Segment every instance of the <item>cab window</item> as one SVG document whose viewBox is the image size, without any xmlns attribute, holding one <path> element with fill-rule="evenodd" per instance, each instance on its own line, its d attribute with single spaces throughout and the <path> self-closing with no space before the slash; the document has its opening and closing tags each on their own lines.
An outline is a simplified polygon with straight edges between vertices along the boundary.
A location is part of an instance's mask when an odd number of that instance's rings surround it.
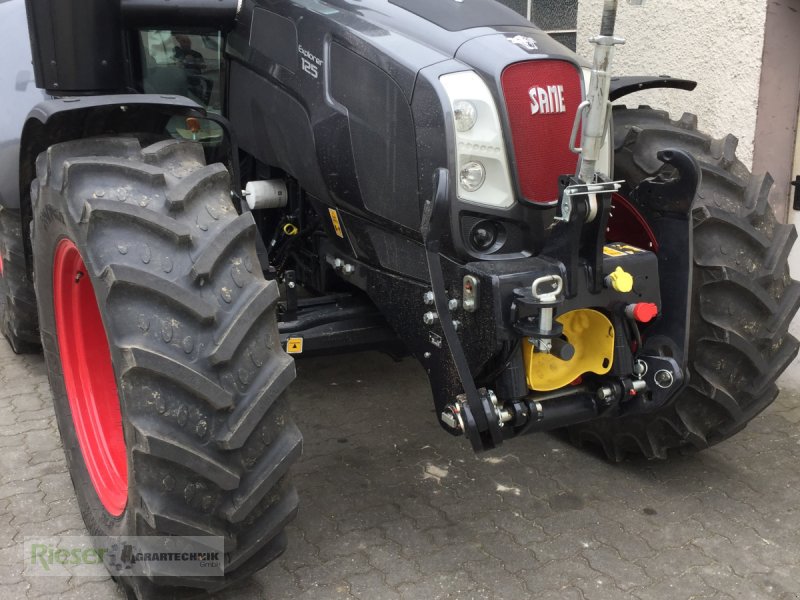
<svg viewBox="0 0 800 600">
<path fill-rule="evenodd" d="M 223 81 L 222 38 L 221 33 L 206 34 L 188 33 L 172 30 L 148 30 L 139 32 L 140 37 L 142 81 L 142 92 L 149 93 L 172 94 L 185 96 L 194 100 L 211 112 L 221 113 L 223 99 L 221 82 Z"/>
</svg>

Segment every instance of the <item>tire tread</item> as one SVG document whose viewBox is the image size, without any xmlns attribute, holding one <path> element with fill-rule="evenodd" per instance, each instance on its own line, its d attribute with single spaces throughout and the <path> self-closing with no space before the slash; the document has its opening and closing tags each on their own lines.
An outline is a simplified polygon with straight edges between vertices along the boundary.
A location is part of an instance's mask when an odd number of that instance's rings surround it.
<svg viewBox="0 0 800 600">
<path fill-rule="evenodd" d="M 690 330 L 690 384 L 673 402 L 651 415 L 602 419 L 570 428 L 570 437 L 576 444 L 598 444 L 611 460 L 622 460 L 628 452 L 664 459 L 671 450 L 699 450 L 719 442 L 736 433 L 772 402 L 777 394 L 776 380 L 798 353 L 798 341 L 788 333 L 788 326 L 800 306 L 800 283 L 789 279 L 787 259 L 797 235 L 794 227 L 777 223 L 768 202 L 774 179 L 768 174 L 752 177 L 735 155 L 739 140 L 730 135 L 717 140 L 697 130 L 697 118 L 686 114 L 678 121 L 671 121 L 667 113 L 646 107 L 633 108 L 614 107 L 617 178 L 624 178 L 633 186 L 646 177 L 655 175 L 663 168 L 655 153 L 665 147 L 679 148 L 694 154 L 702 171 L 702 181 L 693 213 L 695 244 L 693 285 L 696 290 Z"/>
</svg>

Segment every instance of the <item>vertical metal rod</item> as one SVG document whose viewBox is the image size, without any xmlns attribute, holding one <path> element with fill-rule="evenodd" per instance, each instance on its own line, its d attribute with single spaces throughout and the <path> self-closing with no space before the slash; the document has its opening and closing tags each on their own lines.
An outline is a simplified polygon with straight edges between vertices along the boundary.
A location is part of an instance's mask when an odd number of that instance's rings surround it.
<svg viewBox="0 0 800 600">
<path fill-rule="evenodd" d="M 614 36 L 616 16 L 618 7 L 618 0 L 605 0 L 601 25 L 600 34 L 602 36 Z"/>
<path fill-rule="evenodd" d="M 610 113 L 609 97 L 611 78 L 611 67 L 616 45 L 625 42 L 614 37 L 614 33 L 618 0 L 605 0 L 600 36 L 592 38 L 590 42 L 595 46 L 592 70 L 586 97 L 588 105 L 580 116 L 582 127 L 581 154 L 580 168 L 577 174 L 578 179 L 586 183 L 591 183 L 595 175 L 597 163 L 599 161 Z"/>
</svg>

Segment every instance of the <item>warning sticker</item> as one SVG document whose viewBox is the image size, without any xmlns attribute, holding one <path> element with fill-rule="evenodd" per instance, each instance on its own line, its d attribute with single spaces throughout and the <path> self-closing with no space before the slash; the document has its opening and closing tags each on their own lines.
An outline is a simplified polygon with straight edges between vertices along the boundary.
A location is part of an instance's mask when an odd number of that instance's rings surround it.
<svg viewBox="0 0 800 600">
<path fill-rule="evenodd" d="M 625 253 L 618 250 L 609 246 L 604 246 L 603 252 L 605 256 L 610 256 L 614 257 L 623 256 L 625 255 Z"/>
<path fill-rule="evenodd" d="M 333 208 L 329 208 L 329 213 L 332 223 L 335 232 L 338 237 L 344 238 L 339 216 L 337 210 Z"/>
<path fill-rule="evenodd" d="M 637 253 L 645 252 L 645 250 L 628 244 L 620 243 L 615 243 L 610 245 L 604 246 L 603 253 L 607 256 L 616 257 L 634 254 Z"/>
<path fill-rule="evenodd" d="M 294 337 L 287 340 L 286 352 L 289 354 L 301 354 L 303 351 L 303 338 L 299 337 Z"/>
</svg>

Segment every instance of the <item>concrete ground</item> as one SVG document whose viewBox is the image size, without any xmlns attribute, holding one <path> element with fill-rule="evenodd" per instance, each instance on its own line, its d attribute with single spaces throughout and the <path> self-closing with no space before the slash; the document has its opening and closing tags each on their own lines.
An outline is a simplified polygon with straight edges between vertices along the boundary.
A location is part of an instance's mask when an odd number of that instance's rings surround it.
<svg viewBox="0 0 800 600">
<path fill-rule="evenodd" d="M 800 598 L 800 387 L 785 389 L 776 403 L 735 438 L 701 454 L 663 462 L 631 461 L 613 466 L 592 453 L 575 449 L 557 436 L 542 434 L 517 440 L 492 453 L 475 457 L 464 440 L 445 435 L 436 424 L 424 373 L 411 359 L 397 364 L 380 354 L 299 360 L 299 378 L 293 389 L 294 412 L 305 435 L 305 452 L 295 472 L 303 506 L 296 521 L 289 529 L 289 551 L 251 581 L 219 596 L 225 599 L 337 599 L 532 598 L 577 599 Z M 111 579 L 68 579 L 21 576 L 23 537 L 84 533 L 58 438 L 42 358 L 13 356 L 5 343 L 0 343 L 0 594 L 3 598 L 122 599 Z"/>
</svg>

